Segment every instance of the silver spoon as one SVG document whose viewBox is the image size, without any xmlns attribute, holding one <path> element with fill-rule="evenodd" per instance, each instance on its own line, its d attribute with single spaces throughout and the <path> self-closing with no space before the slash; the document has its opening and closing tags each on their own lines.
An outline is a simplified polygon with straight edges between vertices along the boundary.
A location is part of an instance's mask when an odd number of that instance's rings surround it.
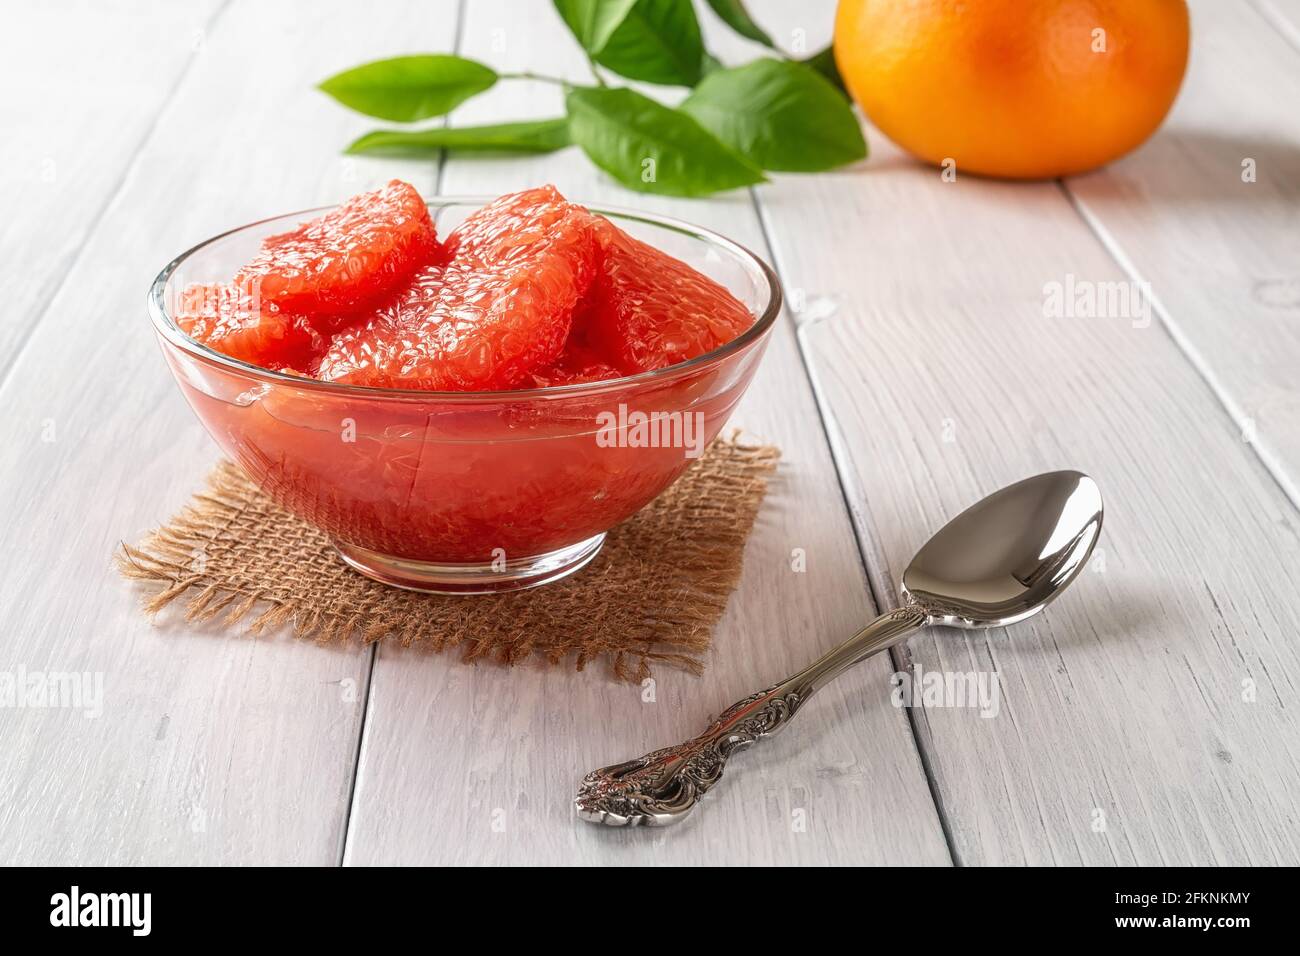
<svg viewBox="0 0 1300 956">
<path fill-rule="evenodd" d="M 1096 543 L 1104 513 L 1099 489 L 1090 477 L 1075 471 L 1059 471 L 1031 477 L 993 493 L 951 520 L 921 548 L 903 574 L 901 607 L 884 614 L 799 673 L 728 707 L 702 734 L 687 742 L 592 772 L 583 779 L 575 803 L 581 819 L 611 826 L 668 826 L 685 818 L 704 794 L 720 779 L 729 756 L 782 728 L 817 690 L 857 663 L 900 642 L 920 628 L 935 625 L 980 629 L 1012 624 L 1032 616 L 1054 599 L 1080 572 Z"/>
</svg>

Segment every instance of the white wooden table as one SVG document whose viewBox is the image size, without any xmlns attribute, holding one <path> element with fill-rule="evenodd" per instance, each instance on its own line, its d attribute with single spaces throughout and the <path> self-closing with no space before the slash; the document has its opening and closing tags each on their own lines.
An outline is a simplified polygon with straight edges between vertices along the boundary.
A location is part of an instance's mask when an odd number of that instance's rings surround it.
<svg viewBox="0 0 1300 956">
<path fill-rule="evenodd" d="M 0 102 L 0 501 L 4 501 L 0 674 L 75 672 L 103 675 L 101 709 L 0 707 L 0 863 L 541 863 L 1298 864 L 1300 849 L 1300 0 L 1195 0 L 1191 70 L 1173 115 L 1152 143 L 1105 170 L 1060 183 L 945 182 L 869 130 L 872 158 L 861 166 L 698 202 L 631 195 L 597 173 L 574 149 L 538 158 L 409 162 L 341 157 L 340 147 L 371 125 L 311 89 L 338 68 L 396 53 L 455 49 L 503 68 L 585 73 L 560 21 L 546 2 L 407 0 L 378 3 L 194 0 L 186 4 L 64 1 L 9 10 L 0 48 L 6 95 Z M 109 556 L 178 509 L 217 456 L 165 371 L 142 306 L 147 283 L 173 253 L 219 231 L 269 214 L 332 202 L 400 174 L 429 194 L 495 193 L 550 181 L 575 198 L 662 211 L 711 226 L 772 257 L 793 301 L 735 423 L 786 453 L 703 679 L 663 669 L 652 701 L 601 674 L 477 664 L 384 646 L 329 647 L 142 618 L 139 591 L 116 576 Z M 697 817 L 673 831 L 616 832 L 577 824 L 569 800 L 581 772 L 685 737 L 720 707 L 831 646 L 892 601 L 901 567 L 927 534 L 980 495 L 1031 472 L 1077 466 L 1098 478 L 1109 510 L 1094 569 L 1035 621 L 986 635 L 938 630 L 841 678 L 785 734 L 738 760 Z M 889 675 L 901 667 L 996 675 L 1002 703 L 995 718 L 966 707 L 895 708 Z M 1043 307 L 1048 282 L 1143 282 L 1154 317 L 1050 318 Z M 550 115 L 560 108 L 556 88 L 515 81 L 465 105 L 455 123 Z M 829 37 L 832 2 L 750 4 L 778 38 L 804 29 L 810 51 Z M 724 59 L 748 52 L 703 12 L 711 45 Z"/>
</svg>

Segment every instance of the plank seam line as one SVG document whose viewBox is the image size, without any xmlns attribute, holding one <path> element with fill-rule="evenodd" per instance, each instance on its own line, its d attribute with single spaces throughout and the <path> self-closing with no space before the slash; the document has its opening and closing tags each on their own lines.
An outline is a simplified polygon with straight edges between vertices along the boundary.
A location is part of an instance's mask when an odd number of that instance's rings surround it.
<svg viewBox="0 0 1300 956">
<path fill-rule="evenodd" d="M 374 683 L 374 673 L 380 644 L 376 642 L 371 648 L 363 707 L 358 728 L 352 770 L 349 784 L 347 804 L 344 816 L 343 832 L 336 866 L 341 867 L 346 865 L 348 853 L 351 848 L 352 826 L 356 811 L 356 799 L 362 755 L 371 707 Z M 456 23 L 453 39 L 453 53 L 459 54 L 462 48 L 466 19 L 466 0 L 458 0 L 456 10 Z M 440 149 L 435 184 L 436 194 L 441 194 L 444 179 L 447 156 L 447 149 Z M 447 124 L 447 118 L 443 117 L 443 126 Z"/>
<path fill-rule="evenodd" d="M 876 540 L 874 535 L 868 536 L 863 526 L 868 519 L 855 504 L 854 488 L 865 508 L 866 497 L 855 477 L 847 450 L 847 445 L 833 412 L 828 403 L 804 340 L 804 331 L 822 323 L 794 324 L 796 351 L 813 396 L 824 438 L 833 464 L 872 604 L 878 614 L 886 610 L 882 595 L 889 592 L 886 583 L 873 572 L 873 561 L 884 567 L 884 558 L 878 549 L 869 545 L 868 540 Z M 937 820 L 952 864 L 962 866 L 929 756 L 919 733 L 913 709 L 907 708 L 907 720 L 914 748 L 920 761 Z M 761 234 L 775 270 L 780 278 L 783 273 L 765 210 L 755 188 L 749 187 L 750 196 L 757 215 Z M 903 661 L 895 652 L 904 646 L 888 651 L 895 672 L 904 670 Z M 891 608 L 898 602 L 890 601 Z"/>
<path fill-rule="evenodd" d="M 157 131 L 161 118 L 176 99 L 187 78 L 203 52 L 202 44 L 190 57 L 173 82 L 171 90 L 165 97 L 136 146 L 117 181 L 109 191 L 104 202 L 91 219 L 84 238 L 34 321 L 25 328 L 0 371 L 0 391 L 5 387 L 38 329 L 57 301 L 58 297 L 77 268 L 105 218 L 121 195 L 146 147 Z M 223 0 L 204 23 L 204 34 L 208 35 L 233 0 Z"/>
<path fill-rule="evenodd" d="M 378 641 L 370 646 L 366 672 L 365 690 L 349 781 L 347 803 L 343 819 L 344 827 L 340 842 L 336 866 L 343 867 L 346 863 L 354 807 L 365 734 L 370 708 L 376 660 L 378 655 Z"/>
<path fill-rule="evenodd" d="M 1209 363 L 1184 330 L 1174 319 L 1154 290 L 1154 284 L 1146 280 L 1115 237 L 1073 192 L 1065 181 L 1058 179 L 1057 184 L 1068 202 L 1106 252 L 1125 274 L 1143 290 L 1166 333 L 1218 401 L 1230 419 L 1243 433 L 1254 432 L 1253 440 L 1242 443 L 1249 447 L 1263 468 L 1294 507 L 1300 511 L 1300 488 L 1289 478 L 1281 461 L 1262 434 L 1253 428 L 1254 420 L 1217 377 Z"/>
</svg>

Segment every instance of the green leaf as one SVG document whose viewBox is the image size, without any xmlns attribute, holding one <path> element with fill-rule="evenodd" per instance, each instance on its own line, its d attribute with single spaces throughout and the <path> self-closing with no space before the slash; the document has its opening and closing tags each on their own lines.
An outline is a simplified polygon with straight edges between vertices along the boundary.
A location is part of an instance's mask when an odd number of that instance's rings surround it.
<svg viewBox="0 0 1300 956">
<path fill-rule="evenodd" d="M 717 15 L 738 34 L 772 48 L 776 47 L 770 36 L 756 24 L 746 9 L 742 0 L 707 0 L 708 4 Z"/>
<path fill-rule="evenodd" d="M 587 53 L 593 56 L 600 52 L 614 31 L 623 21 L 638 0 L 554 0 L 555 7 L 571 31 Z"/>
<path fill-rule="evenodd" d="M 479 63 L 456 56 L 435 54 L 397 57 L 368 63 L 332 76 L 319 85 L 320 89 L 348 107 L 364 114 L 394 121 L 409 122 L 444 115 L 467 99 L 491 87 L 498 78 L 495 71 Z"/>
<path fill-rule="evenodd" d="M 865 157 L 866 145 L 858 122 L 848 102 L 824 77 L 802 64 L 762 58 L 746 65 L 709 74 L 680 106 L 723 142 L 767 170 L 815 171 L 833 168 Z"/>
<path fill-rule="evenodd" d="M 712 72 L 725 68 L 723 63 L 705 50 L 701 66 L 701 75 L 704 76 Z"/>
<path fill-rule="evenodd" d="M 656 84 L 692 86 L 702 77 L 705 52 L 699 26 L 691 0 L 637 0 L 593 56 L 596 62 L 627 78 Z"/>
<path fill-rule="evenodd" d="M 566 98 L 573 141 L 581 146 L 594 163 L 630 189 L 687 196 L 698 196 L 764 181 L 761 170 L 721 142 L 689 116 L 626 88 L 579 88 L 570 91 Z"/>
<path fill-rule="evenodd" d="M 799 62 L 815 70 L 829 81 L 838 89 L 847 95 L 847 89 L 840 74 L 833 53 L 833 49 L 830 45 L 815 54 Z"/>
<path fill-rule="evenodd" d="M 378 153 L 390 155 L 418 155 L 434 153 L 442 149 L 488 152 L 546 153 L 570 145 L 567 118 L 556 118 L 547 120 L 518 122 L 472 127 L 440 127 L 423 130 L 377 130 L 360 137 L 347 148 L 346 153 Z"/>
</svg>

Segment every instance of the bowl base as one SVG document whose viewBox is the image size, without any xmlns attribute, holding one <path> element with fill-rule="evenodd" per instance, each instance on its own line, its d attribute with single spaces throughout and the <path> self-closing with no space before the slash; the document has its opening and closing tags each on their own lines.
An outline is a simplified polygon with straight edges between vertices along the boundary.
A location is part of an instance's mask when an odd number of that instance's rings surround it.
<svg viewBox="0 0 1300 956">
<path fill-rule="evenodd" d="M 392 556 L 338 541 L 334 545 L 342 559 L 359 573 L 387 585 L 418 592 L 455 595 L 509 592 L 535 587 L 561 579 L 581 569 L 595 557 L 606 539 L 602 533 L 576 544 L 540 555 L 511 559 L 505 557 L 487 562 L 453 563 L 428 562 Z"/>
</svg>

